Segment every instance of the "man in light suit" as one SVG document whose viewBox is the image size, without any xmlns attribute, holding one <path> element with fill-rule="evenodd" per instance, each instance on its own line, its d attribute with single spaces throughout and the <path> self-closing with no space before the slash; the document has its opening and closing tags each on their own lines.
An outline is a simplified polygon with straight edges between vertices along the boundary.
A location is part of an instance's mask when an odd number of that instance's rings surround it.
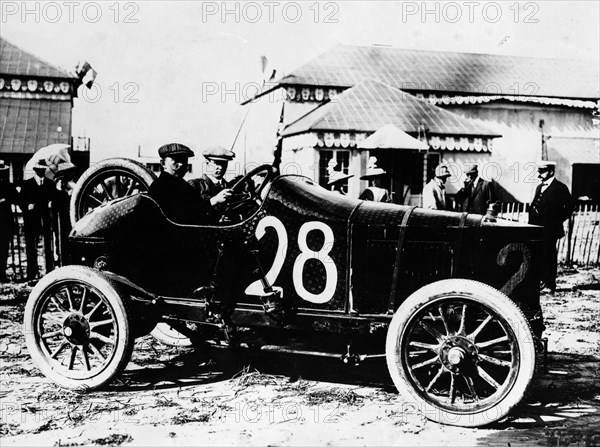
<svg viewBox="0 0 600 447">
<path fill-rule="evenodd" d="M 445 210 L 449 209 L 445 191 L 445 185 L 446 181 L 451 175 L 447 166 L 443 165 L 438 165 L 435 169 L 435 177 L 427 183 L 423 189 L 422 198 L 424 208 L 441 210 Z"/>
<path fill-rule="evenodd" d="M 456 194 L 455 199 L 461 210 L 465 212 L 485 215 L 488 208 L 489 204 L 495 202 L 496 200 L 493 184 L 490 182 L 482 179 L 479 175 L 478 164 L 468 165 L 464 186 Z"/>
<path fill-rule="evenodd" d="M 555 293 L 556 288 L 557 264 L 557 241 L 564 236 L 563 222 L 571 216 L 574 208 L 573 200 L 567 186 L 554 178 L 556 162 L 543 161 L 538 164 L 538 177 L 542 182 L 537 186 L 529 214 L 529 223 L 531 224 L 543 226 L 543 248 L 542 283 L 540 287 L 543 292 Z"/>
</svg>

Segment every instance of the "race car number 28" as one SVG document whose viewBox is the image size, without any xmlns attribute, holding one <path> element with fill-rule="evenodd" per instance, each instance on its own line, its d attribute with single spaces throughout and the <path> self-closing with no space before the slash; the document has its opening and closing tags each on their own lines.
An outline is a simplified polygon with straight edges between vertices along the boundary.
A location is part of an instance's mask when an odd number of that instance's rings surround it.
<svg viewBox="0 0 600 447">
<path fill-rule="evenodd" d="M 332 229 L 325 223 L 317 221 L 308 221 L 301 226 L 298 233 L 298 245 L 300 252 L 294 262 L 292 274 L 293 282 L 296 293 L 303 299 L 310 302 L 320 304 L 325 303 L 332 299 L 336 289 L 338 275 L 337 268 L 333 260 L 329 255 L 334 243 L 334 237 Z M 275 283 L 280 273 L 287 255 L 288 243 L 288 235 L 285 226 L 277 217 L 270 215 L 261 219 L 256 228 L 255 234 L 258 241 L 266 234 L 266 228 L 270 227 L 275 230 L 278 240 L 278 246 L 273 264 L 265 276 L 270 285 Z M 307 290 L 303 282 L 303 273 L 306 262 L 311 259 L 315 259 L 323 264 L 326 275 L 326 281 L 324 289 L 319 293 L 313 293 Z M 321 231 L 324 237 L 324 243 L 318 251 L 311 250 L 307 244 L 307 236 L 310 231 Z M 263 288 L 261 283 L 259 279 L 247 287 L 245 293 L 249 295 L 263 295 Z"/>
</svg>

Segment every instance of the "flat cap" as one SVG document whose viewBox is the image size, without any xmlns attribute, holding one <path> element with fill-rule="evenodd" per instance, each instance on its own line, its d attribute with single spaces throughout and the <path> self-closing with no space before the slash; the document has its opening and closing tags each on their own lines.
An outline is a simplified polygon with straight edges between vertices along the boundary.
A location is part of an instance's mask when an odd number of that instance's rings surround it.
<svg viewBox="0 0 600 447">
<path fill-rule="evenodd" d="M 541 161 L 536 162 L 538 171 L 553 170 L 555 170 L 557 163 L 553 161 L 551 161 L 541 160 Z"/>
<path fill-rule="evenodd" d="M 183 155 L 189 157 L 194 157 L 194 152 L 186 146 L 182 144 L 176 143 L 170 143 L 162 146 L 158 149 L 158 153 L 160 157 L 164 159 L 166 156 Z"/>
<path fill-rule="evenodd" d="M 208 160 L 219 161 L 231 161 L 235 157 L 235 153 L 220 146 L 214 146 L 216 147 L 211 147 L 207 149 L 202 153 L 204 157 Z"/>
<path fill-rule="evenodd" d="M 439 178 L 450 177 L 451 175 L 447 166 L 445 165 L 438 165 L 435 169 L 435 176 Z"/>
</svg>

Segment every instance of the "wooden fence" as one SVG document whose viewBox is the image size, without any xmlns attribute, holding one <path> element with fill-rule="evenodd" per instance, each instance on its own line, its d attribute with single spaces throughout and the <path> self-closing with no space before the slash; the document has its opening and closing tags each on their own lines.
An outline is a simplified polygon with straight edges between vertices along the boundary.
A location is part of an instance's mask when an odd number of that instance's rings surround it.
<svg viewBox="0 0 600 447">
<path fill-rule="evenodd" d="M 558 241 L 558 261 L 569 265 L 590 266 L 600 266 L 600 204 L 578 204 L 570 219 L 564 223 L 565 232 L 566 236 Z M 514 221 L 527 223 L 530 204 L 526 203 L 503 203 L 499 214 L 502 218 Z"/>
</svg>

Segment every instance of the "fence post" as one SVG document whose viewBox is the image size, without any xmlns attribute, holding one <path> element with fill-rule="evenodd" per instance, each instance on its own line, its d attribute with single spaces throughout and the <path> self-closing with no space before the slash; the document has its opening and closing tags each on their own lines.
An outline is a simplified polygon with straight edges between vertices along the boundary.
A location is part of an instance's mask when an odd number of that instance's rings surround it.
<svg viewBox="0 0 600 447">
<path fill-rule="evenodd" d="M 571 267 L 572 266 L 572 262 L 571 249 L 572 249 L 571 244 L 574 222 L 574 214 L 576 213 L 572 213 L 569 218 L 568 224 L 567 245 L 567 253 L 566 262 L 567 266 Z"/>
</svg>

